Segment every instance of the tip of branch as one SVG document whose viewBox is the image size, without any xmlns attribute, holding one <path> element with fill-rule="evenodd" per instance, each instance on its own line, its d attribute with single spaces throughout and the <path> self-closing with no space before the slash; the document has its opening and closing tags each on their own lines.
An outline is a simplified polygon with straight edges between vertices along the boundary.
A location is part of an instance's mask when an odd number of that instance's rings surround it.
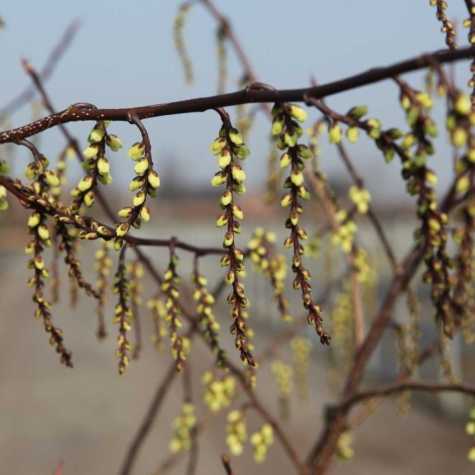
<svg viewBox="0 0 475 475">
<path fill-rule="evenodd" d="M 31 64 L 26 58 L 22 58 L 21 60 L 21 64 L 23 68 L 27 74 L 33 74 L 34 72 L 34 70 Z"/>
</svg>

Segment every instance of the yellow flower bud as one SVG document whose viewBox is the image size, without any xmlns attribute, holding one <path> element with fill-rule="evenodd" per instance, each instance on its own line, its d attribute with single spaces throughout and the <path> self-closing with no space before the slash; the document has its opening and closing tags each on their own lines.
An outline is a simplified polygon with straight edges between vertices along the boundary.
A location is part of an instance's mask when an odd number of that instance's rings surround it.
<svg viewBox="0 0 475 475">
<path fill-rule="evenodd" d="M 33 213 L 28 219 L 28 227 L 33 228 L 35 228 L 40 222 L 41 217 L 39 213 Z"/>
<path fill-rule="evenodd" d="M 157 172 L 153 170 L 149 172 L 147 177 L 149 185 L 154 189 L 155 189 L 159 188 L 160 184 L 160 178 Z"/>
<path fill-rule="evenodd" d="M 90 145 L 83 151 L 83 155 L 86 160 L 89 159 L 95 158 L 97 156 L 99 149 L 100 148 L 96 145 Z"/>
<path fill-rule="evenodd" d="M 139 142 L 134 144 L 129 148 L 128 153 L 129 157 L 133 159 L 134 160 L 138 160 L 144 157 L 145 151 L 145 147 L 143 143 Z"/>
<path fill-rule="evenodd" d="M 138 192 L 133 199 L 133 206 L 136 207 L 137 207 L 143 204 L 146 198 L 146 196 L 144 192 Z"/>
<path fill-rule="evenodd" d="M 225 226 L 228 222 L 228 219 L 226 215 L 224 214 L 217 219 L 216 224 L 219 227 Z"/>
<path fill-rule="evenodd" d="M 48 170 L 45 174 L 45 178 L 47 183 L 52 187 L 56 187 L 60 185 L 60 181 L 58 177 L 54 171 Z"/>
<path fill-rule="evenodd" d="M 302 172 L 293 172 L 291 175 L 291 182 L 296 186 L 300 186 L 302 185 L 304 181 L 304 177 Z"/>
<path fill-rule="evenodd" d="M 92 143 L 97 143 L 102 141 L 104 137 L 105 133 L 104 128 L 100 126 L 96 127 L 90 132 L 88 140 Z"/>
<path fill-rule="evenodd" d="M 77 188 L 78 188 L 80 192 L 84 192 L 88 190 L 92 187 L 93 181 L 93 177 L 91 176 L 86 176 L 78 183 Z"/>
<path fill-rule="evenodd" d="M 330 143 L 337 144 L 341 143 L 342 137 L 342 133 L 341 128 L 339 124 L 334 124 L 329 130 L 329 139 Z"/>
<path fill-rule="evenodd" d="M 211 183 L 213 187 L 217 187 L 220 186 L 226 182 L 226 178 L 220 174 L 217 174 L 212 178 Z"/>
<path fill-rule="evenodd" d="M 130 217 L 132 212 L 132 208 L 130 207 L 126 207 L 121 209 L 117 213 L 119 217 L 124 218 L 128 218 Z"/>
<path fill-rule="evenodd" d="M 286 153 L 284 153 L 281 158 L 280 161 L 280 167 L 283 168 L 284 168 L 290 165 L 291 161 L 291 159 L 290 154 Z"/>
<path fill-rule="evenodd" d="M 225 149 L 219 154 L 218 159 L 218 163 L 219 167 L 223 169 L 228 166 L 231 162 L 231 155 L 229 150 Z"/>
<path fill-rule="evenodd" d="M 117 151 L 123 147 L 121 139 L 118 136 L 113 134 L 109 134 L 107 138 L 107 144 L 110 149 L 114 151 Z"/>
<path fill-rule="evenodd" d="M 232 199 L 232 193 L 229 191 L 225 191 L 220 200 L 222 206 L 225 207 L 231 203 Z"/>
<path fill-rule="evenodd" d="M 144 175 L 144 174 L 147 170 L 149 166 L 149 163 L 147 159 L 145 158 L 143 158 L 136 163 L 134 167 L 134 170 L 137 175 L 140 176 Z"/>
<path fill-rule="evenodd" d="M 461 94 L 456 98 L 455 102 L 454 107 L 456 111 L 457 112 L 462 115 L 468 115 L 471 111 L 471 101 L 470 97 L 466 94 Z"/>
<path fill-rule="evenodd" d="M 83 198 L 83 201 L 86 207 L 90 207 L 93 205 L 95 198 L 94 192 L 92 191 L 90 191 L 86 193 Z"/>
<path fill-rule="evenodd" d="M 346 132 L 346 135 L 350 143 L 356 143 L 359 137 L 359 129 L 356 127 L 349 127 Z"/>
<path fill-rule="evenodd" d="M 41 240 L 45 241 L 49 239 L 50 238 L 50 234 L 48 229 L 46 226 L 42 225 L 40 225 L 37 230 L 38 236 L 39 236 Z"/>
<path fill-rule="evenodd" d="M 151 221 L 150 220 L 150 212 L 146 205 L 141 208 L 140 215 L 141 219 L 145 222 Z"/>
<path fill-rule="evenodd" d="M 307 112 L 303 109 L 300 107 L 295 105 L 291 105 L 289 109 L 291 116 L 295 119 L 300 122 L 304 122 L 307 118 Z"/>
<path fill-rule="evenodd" d="M 98 159 L 97 164 L 97 169 L 100 175 L 104 176 L 105 175 L 109 174 L 110 170 L 110 166 L 109 162 L 104 158 L 102 157 Z"/>
<path fill-rule="evenodd" d="M 115 233 L 117 237 L 122 237 L 126 235 L 129 229 L 129 227 L 128 223 L 122 223 L 118 225 L 115 230 Z"/>
</svg>

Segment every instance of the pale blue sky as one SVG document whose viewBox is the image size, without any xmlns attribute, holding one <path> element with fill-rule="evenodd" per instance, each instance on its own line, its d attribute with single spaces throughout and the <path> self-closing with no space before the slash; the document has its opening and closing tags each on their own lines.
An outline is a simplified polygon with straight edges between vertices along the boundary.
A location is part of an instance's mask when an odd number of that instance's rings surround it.
<svg viewBox="0 0 475 475">
<path fill-rule="evenodd" d="M 109 0 L 51 1 L 3 0 L 0 11 L 7 24 L 6 30 L 0 33 L 0 54 L 3 66 L 0 78 L 0 104 L 5 103 L 29 84 L 18 59 L 25 56 L 39 69 L 68 23 L 78 16 L 83 22 L 81 30 L 47 86 L 58 109 L 79 101 L 92 102 L 101 107 L 140 105 L 213 94 L 216 87 L 215 23 L 199 4 L 194 7 L 187 20 L 186 36 L 195 71 L 196 83 L 190 87 L 184 84 L 182 70 L 173 45 L 172 24 L 179 2 L 168 0 L 113 1 Z M 312 73 L 321 82 L 337 79 L 372 66 L 384 65 L 421 53 L 444 47 L 443 37 L 428 0 L 294 0 L 216 0 L 217 5 L 230 18 L 261 79 L 277 87 L 306 86 Z M 188 184 L 201 184 L 213 174 L 216 165 L 207 150 L 220 125 L 214 112 L 207 113 L 148 120 L 158 164 L 166 175 L 165 160 L 172 154 L 185 172 Z M 368 103 L 371 114 L 381 118 L 387 127 L 401 124 L 402 114 L 391 109 L 397 100 L 397 90 L 389 81 L 375 87 L 362 89 L 330 98 L 329 103 L 343 112 L 357 103 Z M 249 142 L 253 152 L 248 165 L 256 187 L 265 173 L 268 124 L 261 118 Z M 372 147 L 364 142 L 354 147 L 355 157 L 363 166 L 368 179 L 378 175 L 378 183 L 399 173 L 398 163 L 386 168 Z M 47 132 L 42 139 L 42 149 L 53 157 L 62 144 L 56 132 Z M 119 131 L 128 145 L 136 138 L 136 131 L 129 125 L 112 125 L 111 130 Z M 464 19 L 466 14 L 463 0 L 452 0 L 449 12 L 451 18 Z M 338 169 L 335 152 L 324 153 L 322 163 L 327 170 Z M 28 107 L 13 118 L 17 126 L 27 119 L 30 113 Z M 458 75 L 465 85 L 468 67 L 468 63 L 458 66 Z M 438 168 L 448 164 L 450 155 L 436 157 Z M 237 78 L 238 67 L 233 58 L 231 62 L 231 79 Z M 87 127 L 75 124 L 70 128 L 85 135 Z M 390 180 L 395 193 L 403 188 Z M 466 31 L 461 31 L 461 40 L 465 43 Z"/>
</svg>

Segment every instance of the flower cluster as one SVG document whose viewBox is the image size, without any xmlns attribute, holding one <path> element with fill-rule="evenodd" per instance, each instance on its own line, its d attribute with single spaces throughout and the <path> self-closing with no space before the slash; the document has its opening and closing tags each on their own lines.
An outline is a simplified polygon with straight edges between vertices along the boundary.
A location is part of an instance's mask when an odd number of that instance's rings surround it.
<svg viewBox="0 0 475 475">
<path fill-rule="evenodd" d="M 110 173 L 110 165 L 106 155 L 106 146 L 115 151 L 119 150 L 122 146 L 121 140 L 116 136 L 108 133 L 106 129 L 107 124 L 103 121 L 99 121 L 95 125 L 88 137 L 89 146 L 83 152 L 84 161 L 83 166 L 86 174 L 72 190 L 71 194 L 73 198 L 73 202 L 71 207 L 73 212 L 79 211 L 83 205 L 87 207 L 91 207 L 95 200 L 95 194 L 94 190 L 99 182 L 105 185 L 110 184 L 112 180 Z M 56 183 L 51 186 L 56 186 L 60 185 L 59 178 L 56 176 L 50 178 Z"/>
<path fill-rule="evenodd" d="M 119 374 L 123 374 L 129 363 L 129 356 L 131 349 L 131 345 L 126 334 L 130 331 L 133 317 L 130 305 L 130 293 L 125 260 L 125 251 L 126 247 L 123 247 L 120 253 L 118 267 L 114 279 L 113 290 L 118 296 L 118 302 L 115 306 L 114 317 L 113 323 L 118 324 L 117 353 L 119 361 L 118 366 Z"/>
<path fill-rule="evenodd" d="M 276 140 L 276 144 L 279 149 L 284 151 L 280 159 L 280 163 L 283 168 L 290 167 L 290 174 L 284 182 L 284 187 L 289 190 L 281 200 L 281 206 L 289 208 L 289 214 L 285 224 L 291 233 L 284 243 L 284 247 L 292 248 L 293 255 L 292 262 L 292 269 L 295 275 L 293 287 L 301 290 L 303 304 L 308 313 L 308 322 L 313 325 L 323 344 L 329 344 L 330 338 L 323 329 L 323 321 L 319 306 L 314 302 L 311 291 L 310 274 L 303 264 L 302 259 L 304 252 L 304 246 L 300 243 L 308 238 L 306 231 L 300 224 L 300 220 L 303 209 L 298 199 L 308 199 L 310 195 L 304 184 L 304 161 L 312 157 L 311 151 L 307 146 L 297 143 L 303 132 L 298 122 L 304 122 L 307 115 L 305 111 L 298 106 L 285 104 L 276 104 L 272 111 L 273 120 L 272 125 L 272 133 Z"/>
<path fill-rule="evenodd" d="M 250 438 L 250 441 L 253 446 L 253 450 L 254 460 L 258 463 L 264 462 L 267 456 L 268 451 L 274 440 L 273 433 L 273 427 L 269 424 L 264 424 L 260 429 L 260 430 L 252 434 Z"/>
<path fill-rule="evenodd" d="M 363 284 L 365 284 L 370 287 L 374 285 L 377 277 L 376 271 L 373 265 L 369 262 L 368 257 L 368 252 L 364 249 L 360 247 L 354 250 L 353 259 L 353 266 L 356 271 L 358 281 Z"/>
<path fill-rule="evenodd" d="M 274 290 L 274 296 L 276 300 L 279 311 L 283 320 L 290 321 L 293 319 L 289 312 L 289 308 L 288 300 L 284 297 L 285 281 L 287 274 L 287 267 L 285 257 L 275 252 L 275 244 L 276 238 L 274 233 L 265 231 L 261 228 L 257 228 L 248 243 L 248 247 L 250 251 L 250 257 L 257 270 L 268 277 Z"/>
<path fill-rule="evenodd" d="M 354 349 L 354 329 L 353 304 L 351 290 L 351 284 L 346 282 L 341 292 L 336 297 L 331 314 L 331 321 L 332 335 L 335 343 L 332 347 L 333 364 L 339 376 L 347 370 L 352 358 Z"/>
<path fill-rule="evenodd" d="M 284 419 L 288 418 L 289 408 L 289 401 L 293 386 L 293 371 L 292 367 L 279 360 L 277 360 L 272 363 L 271 370 L 275 380 L 278 389 L 280 409 L 281 409 L 281 414 Z"/>
<path fill-rule="evenodd" d="M 214 314 L 213 309 L 215 302 L 214 298 L 207 288 L 207 279 L 195 269 L 193 276 L 194 289 L 193 296 L 194 299 L 197 303 L 196 309 L 199 319 L 200 328 L 212 350 L 216 353 L 217 366 L 223 366 L 224 362 L 225 352 L 221 347 L 219 343 L 219 334 L 220 326 Z"/>
<path fill-rule="evenodd" d="M 185 403 L 182 407 L 180 416 L 176 417 L 173 423 L 174 433 L 169 445 L 170 451 L 173 453 L 177 453 L 190 450 L 191 446 L 192 446 L 193 430 L 196 426 L 197 419 L 196 418 L 194 405 L 190 403 Z"/>
<path fill-rule="evenodd" d="M 230 375 L 219 378 L 210 371 L 206 371 L 203 375 L 202 382 L 205 388 L 203 399 L 210 411 L 217 412 L 229 406 L 234 398 L 236 389 L 236 383 L 235 378 Z"/>
<path fill-rule="evenodd" d="M 339 458 L 343 460 L 348 460 L 354 457 L 354 449 L 352 448 L 353 438 L 350 431 L 346 430 L 339 436 L 336 449 L 336 453 Z"/>
<path fill-rule="evenodd" d="M 191 8 L 192 2 L 185 2 L 180 7 L 174 21 L 173 33 L 175 46 L 182 64 L 184 70 L 186 83 L 191 84 L 193 81 L 193 72 L 192 63 L 185 45 L 184 36 L 184 29 L 186 17 Z"/>
<path fill-rule="evenodd" d="M 364 188 L 354 185 L 349 188 L 349 196 L 351 200 L 355 205 L 359 214 L 366 214 L 368 211 L 371 198 L 369 191 Z"/>
<path fill-rule="evenodd" d="M 8 209 L 7 192 L 6 188 L 5 187 L 0 185 L 0 211 L 4 211 Z"/>
<path fill-rule="evenodd" d="M 176 267 L 178 259 L 173 249 L 171 248 L 169 264 L 164 276 L 164 280 L 162 284 L 161 289 L 166 299 L 165 305 L 166 309 L 166 314 L 165 319 L 168 323 L 171 345 L 171 353 L 176 362 L 176 368 L 178 372 L 182 369 L 189 350 L 189 340 L 178 334 L 178 330 L 182 327 L 181 313 L 179 303 L 179 299 L 180 295 L 178 285 L 180 280 L 176 271 Z"/>
<path fill-rule="evenodd" d="M 296 337 L 291 340 L 290 346 L 292 351 L 292 364 L 295 376 L 295 380 L 297 392 L 300 398 L 303 400 L 307 399 L 308 395 L 308 371 L 310 363 L 310 356 L 312 348 L 311 342 L 306 337 Z"/>
<path fill-rule="evenodd" d="M 134 360 L 138 358 L 140 354 L 142 342 L 141 341 L 141 330 L 139 312 L 139 308 L 142 303 L 143 286 L 141 280 L 144 275 L 144 270 L 143 266 L 139 260 L 135 260 L 131 262 L 128 262 L 126 268 L 129 280 L 129 292 L 135 332 L 135 342 L 133 356 Z"/>
<path fill-rule="evenodd" d="M 150 220 L 150 211 L 146 204 L 147 197 L 156 197 L 156 192 L 160 185 L 160 178 L 157 172 L 153 169 L 153 165 L 151 153 L 151 147 L 147 135 L 143 140 L 132 145 L 128 152 L 129 157 L 135 162 L 134 168 L 135 176 L 129 184 L 129 191 L 136 193 L 132 201 L 132 205 L 120 209 L 118 213 L 119 217 L 127 220 L 117 225 L 115 232 L 118 241 L 127 234 L 131 226 L 135 228 L 140 228 L 141 224 Z"/>
<path fill-rule="evenodd" d="M 216 156 L 220 170 L 215 175 L 212 180 L 213 186 L 225 185 L 225 190 L 221 197 L 220 202 L 223 211 L 217 221 L 217 226 L 226 228 L 223 246 L 227 252 L 221 259 L 221 265 L 228 268 L 226 282 L 232 286 L 232 291 L 227 298 L 227 302 L 231 305 L 233 322 L 230 330 L 235 337 L 235 345 L 240 353 L 241 360 L 251 367 L 255 367 L 255 361 L 252 352 L 252 345 L 250 341 L 252 334 L 247 324 L 249 302 L 241 279 L 244 271 L 244 253 L 236 247 L 236 236 L 240 231 L 240 222 L 244 216 L 242 209 L 235 203 L 235 193 L 239 194 L 244 192 L 245 173 L 237 161 L 247 158 L 249 152 L 238 130 L 232 127 L 227 116 L 223 111 L 223 125 L 218 136 L 211 145 L 211 151 Z"/>
<path fill-rule="evenodd" d="M 355 237 L 357 230 L 357 226 L 356 224 L 344 209 L 336 211 L 335 217 L 336 225 L 334 230 L 332 233 L 332 243 L 337 246 L 340 246 L 343 251 L 348 254 L 353 250 L 353 246 Z"/>
<path fill-rule="evenodd" d="M 228 77 L 228 72 L 226 44 L 226 40 L 227 36 L 228 26 L 226 22 L 222 22 L 218 27 L 216 33 L 216 46 L 218 65 L 218 83 L 217 90 L 218 94 L 224 94 L 226 88 L 226 84 Z"/>
<path fill-rule="evenodd" d="M 453 22 L 449 20 L 446 11 L 448 7 L 447 0 L 430 0 L 430 5 L 436 7 L 436 15 L 438 20 L 442 25 L 441 31 L 445 34 L 445 38 L 446 44 L 448 48 L 452 49 L 456 48 L 456 31 Z"/>
<path fill-rule="evenodd" d="M 0 185 L 0 211 L 5 211 L 8 209 L 9 205 L 7 199 L 7 189 L 3 186 Z M 9 168 L 7 164 L 4 160 L 0 160 L 0 175 L 3 175 L 9 172 Z"/>
<path fill-rule="evenodd" d="M 417 214 L 422 226 L 415 233 L 416 240 L 424 247 L 426 270 L 423 276 L 424 282 L 431 284 L 431 296 L 436 308 L 436 318 L 442 323 L 445 333 L 449 335 L 453 332 L 451 286 L 449 271 L 452 265 L 446 250 L 447 238 L 447 215 L 438 209 L 436 193 L 434 187 L 438 181 L 435 174 L 426 164 L 428 157 L 434 153 L 434 148 L 430 138 L 437 136 L 437 130 L 433 120 L 429 117 L 428 112 L 432 106 L 432 101 L 427 93 L 415 91 L 405 82 L 398 80 L 400 88 L 400 102 L 406 113 L 406 120 L 412 131 L 405 136 L 400 148 L 395 147 L 403 163 L 402 175 L 406 182 L 407 189 L 410 194 L 417 196 Z"/>
<path fill-rule="evenodd" d="M 467 434 L 473 437 L 475 437 L 475 408 L 472 408 L 469 414 L 469 421 L 466 425 L 465 429 Z M 469 451 L 467 455 L 469 461 L 474 462 L 475 462 L 475 443 L 474 445 Z"/>
<path fill-rule="evenodd" d="M 232 455 L 238 456 L 242 454 L 244 449 L 244 445 L 247 439 L 247 429 L 243 411 L 233 410 L 228 414 L 227 419 L 227 423 L 226 430 L 227 434 L 226 441 L 228 447 Z"/>
<path fill-rule="evenodd" d="M 463 331 L 466 341 L 470 341 L 474 339 L 472 326 L 475 318 L 475 294 L 472 283 L 474 274 L 475 252 L 474 248 L 475 244 L 474 238 L 475 230 L 475 202 L 472 200 L 469 204 L 463 207 L 461 211 L 462 225 L 454 231 L 454 239 L 459 249 L 455 260 L 456 276 L 455 274 L 454 296 L 453 303 L 457 320 L 457 324 L 462 326 Z"/>
<path fill-rule="evenodd" d="M 80 263 L 76 253 L 76 246 L 78 233 L 76 229 L 67 227 L 64 223 L 57 219 L 56 233 L 61 239 L 58 246 L 60 251 L 64 252 L 64 260 L 68 268 L 68 274 L 70 279 L 74 280 L 76 285 L 85 291 L 88 295 L 100 300 L 100 296 L 97 290 L 88 282 L 84 278 L 80 267 Z"/>
<path fill-rule="evenodd" d="M 64 347 L 62 331 L 53 325 L 50 310 L 51 304 L 45 297 L 43 291 L 45 284 L 45 280 L 49 275 L 44 262 L 43 255 L 44 248 L 51 246 L 51 238 L 46 215 L 35 210 L 28 219 L 28 224 L 29 232 L 32 237 L 25 249 L 26 253 L 31 256 L 27 266 L 33 271 L 33 275 L 28 281 L 28 285 L 34 289 L 33 297 L 33 301 L 36 305 L 35 318 L 42 320 L 45 330 L 50 336 L 49 342 L 60 356 L 61 362 L 67 366 L 72 367 L 71 353 Z M 48 160 L 44 156 L 35 153 L 35 160 L 27 166 L 26 174 L 33 182 L 31 186 L 35 194 L 46 198 L 50 185 L 52 174 L 47 172 Z"/>
<path fill-rule="evenodd" d="M 168 332 L 165 324 L 166 322 L 167 310 L 165 304 L 158 294 L 151 298 L 147 302 L 147 306 L 150 310 L 152 315 L 152 319 L 154 328 L 154 333 L 152 337 L 152 341 L 156 348 L 156 349 L 161 350 L 164 337 L 167 336 Z"/>
<path fill-rule="evenodd" d="M 107 241 L 102 241 L 101 246 L 95 253 L 95 269 L 97 274 L 96 285 L 98 294 L 97 311 L 98 319 L 97 338 L 102 339 L 106 337 L 105 316 L 104 309 L 106 301 L 106 296 L 108 285 L 108 280 L 111 272 L 112 264 L 112 260 L 110 256 L 110 243 Z"/>
</svg>

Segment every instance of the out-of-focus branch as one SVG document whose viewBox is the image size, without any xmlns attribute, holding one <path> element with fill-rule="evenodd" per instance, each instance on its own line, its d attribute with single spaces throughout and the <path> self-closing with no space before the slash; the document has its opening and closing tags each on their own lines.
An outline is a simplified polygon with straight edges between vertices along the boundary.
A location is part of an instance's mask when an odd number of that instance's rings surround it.
<svg viewBox="0 0 475 475">
<path fill-rule="evenodd" d="M 74 19 L 68 26 L 62 35 L 60 39 L 50 54 L 40 74 L 42 81 L 46 81 L 50 78 L 59 62 L 72 43 L 81 25 L 80 19 Z M 14 98 L 5 106 L 0 111 L 0 118 L 11 114 L 34 98 L 35 94 L 35 87 L 29 86 L 24 91 Z"/>
<path fill-rule="evenodd" d="M 340 410 L 347 412 L 355 405 L 367 399 L 378 398 L 389 396 L 406 391 L 411 391 L 435 393 L 442 392 L 455 392 L 475 397 L 475 386 L 464 385 L 460 384 L 443 384 L 408 381 L 380 388 L 359 392 L 344 401 L 339 406 Z"/>
</svg>

